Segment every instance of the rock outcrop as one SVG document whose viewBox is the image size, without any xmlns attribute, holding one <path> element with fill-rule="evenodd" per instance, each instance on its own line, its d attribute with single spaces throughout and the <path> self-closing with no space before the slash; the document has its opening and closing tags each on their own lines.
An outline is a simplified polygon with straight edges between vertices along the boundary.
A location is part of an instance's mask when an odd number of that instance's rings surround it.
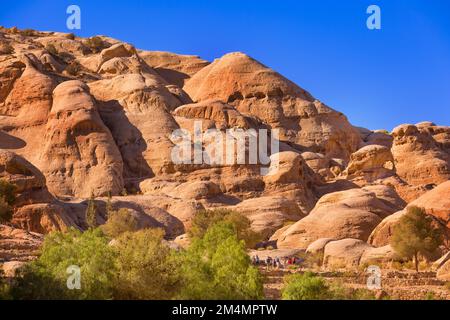
<svg viewBox="0 0 450 320">
<path fill-rule="evenodd" d="M 408 207 L 414 206 L 425 209 L 425 212 L 433 217 L 442 228 L 445 234 L 450 235 L 450 180 L 441 184 L 434 189 L 426 193 L 411 203 L 403 210 L 399 211 L 383 220 L 373 231 L 369 238 L 369 243 L 377 247 L 387 245 L 392 235 L 394 227 L 406 212 Z"/>
<path fill-rule="evenodd" d="M 320 238 L 330 238 L 337 239 L 352 238 L 367 241 L 373 229 L 386 217 L 402 208 L 402 202 L 390 187 L 382 186 L 376 186 L 375 190 L 372 188 L 352 189 L 345 191 L 327 194 L 320 199 L 310 214 L 293 225 L 289 228 L 278 238 L 277 245 L 281 248 L 307 248 L 309 244 Z M 391 195 L 389 197 L 383 196 L 383 193 Z"/>
</svg>

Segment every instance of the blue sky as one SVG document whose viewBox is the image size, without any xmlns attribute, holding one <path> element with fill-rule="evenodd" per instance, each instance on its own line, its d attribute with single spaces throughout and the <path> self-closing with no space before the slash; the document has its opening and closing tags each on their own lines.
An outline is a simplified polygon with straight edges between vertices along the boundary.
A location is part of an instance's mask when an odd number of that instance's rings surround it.
<svg viewBox="0 0 450 320">
<path fill-rule="evenodd" d="M 43 30 L 66 31 L 66 7 L 71 4 L 80 5 L 82 13 L 82 29 L 74 32 L 81 36 L 104 34 L 129 42 L 142 49 L 159 50 L 198 55 L 207 60 L 212 60 L 232 51 L 241 51 L 246 53 L 279 72 L 310 92 L 325 103 L 346 114 L 353 124 L 373 129 L 385 128 L 389 130 L 401 123 L 414 123 L 429 120 L 442 125 L 450 125 L 450 0 L 316 0 L 274 1 L 254 0 L 132 1 L 94 1 L 90 0 L 26 1 L 3 1 L 0 10 L 0 25 Z M 381 7 L 382 30 L 369 30 L 366 26 L 366 9 L 372 3 Z"/>
</svg>

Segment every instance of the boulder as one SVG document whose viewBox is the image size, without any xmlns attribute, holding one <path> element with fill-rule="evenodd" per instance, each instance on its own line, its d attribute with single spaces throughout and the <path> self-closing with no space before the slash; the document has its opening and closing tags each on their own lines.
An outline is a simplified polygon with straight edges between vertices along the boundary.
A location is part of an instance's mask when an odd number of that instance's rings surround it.
<svg viewBox="0 0 450 320">
<path fill-rule="evenodd" d="M 343 239 L 341 240 L 329 242 L 324 249 L 323 266 L 327 268 L 334 269 L 347 268 L 357 268 L 360 264 L 361 258 L 365 251 L 372 247 L 365 242 L 357 239 Z"/>
<path fill-rule="evenodd" d="M 369 145 L 360 149 L 351 155 L 349 163 L 344 173 L 345 178 L 363 186 L 373 182 L 379 179 L 382 179 L 395 174 L 394 159 L 389 148 L 378 145 Z"/>
<path fill-rule="evenodd" d="M 268 238 L 271 235 L 285 223 L 291 221 L 296 221 L 303 217 L 302 213 L 295 201 L 289 200 L 282 197 L 275 196 L 271 197 L 267 196 L 268 197 L 263 197 L 248 199 L 243 201 L 237 205 L 228 207 L 226 208 L 239 212 L 248 217 L 252 224 L 252 229 L 255 231 Z"/>
<path fill-rule="evenodd" d="M 52 109 L 46 126 L 45 141 L 41 151 L 41 168 L 47 179 L 47 186 L 52 193 L 59 195 L 67 195 L 87 198 L 91 195 L 98 196 L 110 194 L 119 194 L 123 189 L 124 184 L 122 175 L 123 167 L 122 157 L 109 130 L 104 124 L 96 108 L 94 99 L 89 93 L 89 88 L 80 81 L 65 81 L 55 89 Z"/>
<path fill-rule="evenodd" d="M 370 190 L 363 188 L 361 189 L 352 189 L 344 191 L 327 194 L 320 199 L 309 215 L 297 222 L 285 231 L 279 238 L 277 244 L 278 248 L 307 248 L 309 244 L 320 238 L 332 238 L 337 239 L 352 238 L 367 241 L 372 231 L 383 219 L 399 209 L 396 205 L 399 199 L 395 199 L 391 202 L 385 199 L 378 198 L 376 193 Z M 379 189 L 390 188 L 381 185 Z"/>
<path fill-rule="evenodd" d="M 439 186 L 428 192 L 409 204 L 404 210 L 399 211 L 383 220 L 373 231 L 368 240 L 371 244 L 377 247 L 388 245 L 392 235 L 394 227 L 403 215 L 407 212 L 407 208 L 413 206 L 419 207 L 425 209 L 425 212 L 436 219 L 442 227 L 444 234 L 450 235 L 450 181 L 448 181 L 439 185 Z"/>
</svg>

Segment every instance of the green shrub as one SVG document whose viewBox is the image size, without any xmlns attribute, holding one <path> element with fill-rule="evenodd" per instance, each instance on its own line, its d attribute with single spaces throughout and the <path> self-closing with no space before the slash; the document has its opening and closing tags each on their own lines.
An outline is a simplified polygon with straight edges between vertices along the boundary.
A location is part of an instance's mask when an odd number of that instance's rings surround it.
<svg viewBox="0 0 450 320">
<path fill-rule="evenodd" d="M 27 265 L 19 272 L 19 276 L 11 291 L 13 298 L 18 299 L 112 299 L 113 285 L 116 275 L 115 258 L 115 251 L 108 245 L 109 239 L 98 229 L 91 229 L 83 233 L 74 228 L 65 233 L 57 232 L 47 235 L 44 241 L 40 257 Z M 73 265 L 79 266 L 81 273 L 81 290 L 69 290 L 67 286 L 67 268 Z"/>
<path fill-rule="evenodd" d="M 0 179 L 0 197 L 1 197 L 10 205 L 14 204 L 14 203 L 16 199 L 16 191 L 17 189 L 15 185 L 3 179 Z"/>
<path fill-rule="evenodd" d="M 447 290 L 448 291 L 450 292 L 450 281 L 447 281 L 444 286 Z"/>
<path fill-rule="evenodd" d="M 105 48 L 105 44 L 103 40 L 99 37 L 98 36 L 94 36 L 94 37 L 89 38 L 85 41 L 85 45 L 91 49 L 94 53 L 100 52 L 101 50 Z"/>
<path fill-rule="evenodd" d="M 116 238 L 122 234 L 126 232 L 133 232 L 138 230 L 138 222 L 137 218 L 130 213 L 127 209 L 123 208 L 118 211 L 114 211 L 109 214 L 109 218 L 105 224 L 101 226 L 102 231 L 110 238 Z"/>
<path fill-rule="evenodd" d="M 177 258 L 181 267 L 181 290 L 177 298 L 184 299 L 207 299 L 212 300 L 223 299 L 227 300 L 242 299 L 259 299 L 263 298 L 263 288 L 262 279 L 257 268 L 252 266 L 243 241 L 239 241 L 236 235 L 235 227 L 230 222 L 219 222 L 210 227 L 202 238 L 195 238 L 187 251 L 179 254 Z"/>
<path fill-rule="evenodd" d="M 118 277 L 114 289 L 114 299 L 142 299 L 146 300 L 165 299 L 172 299 L 179 289 L 179 284 L 176 260 L 172 259 L 171 254 L 171 250 L 163 241 L 164 231 L 160 229 L 146 229 L 135 232 L 127 232 L 122 234 L 116 241 L 113 246 L 117 253 L 117 264 Z"/>
<path fill-rule="evenodd" d="M 13 213 L 11 206 L 5 201 L 3 197 L 0 197 L 0 223 L 3 223 L 8 222 L 11 220 Z"/>
<path fill-rule="evenodd" d="M 49 53 L 54 56 L 57 56 L 58 54 L 58 52 L 56 48 L 53 44 L 48 44 L 45 46 L 45 50 Z"/>
<path fill-rule="evenodd" d="M 393 233 L 390 242 L 391 246 L 400 257 L 414 260 L 415 269 L 418 273 L 419 270 L 419 255 L 428 256 L 434 253 L 443 242 L 442 234 L 438 229 L 434 227 L 432 218 L 425 213 L 424 209 L 413 207 L 409 207 L 405 215 L 401 217 L 397 225 L 394 226 Z"/>
<path fill-rule="evenodd" d="M 80 64 L 75 61 L 72 61 L 71 63 L 66 66 L 65 71 L 70 75 L 74 76 L 79 75 L 77 74 L 81 71 L 81 67 Z"/>
<path fill-rule="evenodd" d="M 210 227 L 220 222 L 230 222 L 234 229 L 239 240 L 243 240 L 248 248 L 253 248 L 261 239 L 259 235 L 251 229 L 251 223 L 248 218 L 237 212 L 231 210 L 221 209 L 216 209 L 214 210 L 202 210 L 198 212 L 193 219 L 191 227 L 188 232 L 189 236 L 192 238 L 202 238 Z"/>
<path fill-rule="evenodd" d="M 36 32 L 34 30 L 30 29 L 25 29 L 20 32 L 23 36 L 35 36 L 36 34 Z"/>
<path fill-rule="evenodd" d="M 284 286 L 282 290 L 282 300 L 322 300 L 329 299 L 331 295 L 329 288 L 323 278 L 316 276 L 309 272 L 302 274 L 294 274 L 286 277 Z"/>
<path fill-rule="evenodd" d="M 91 196 L 89 200 L 88 199 L 88 204 L 85 215 L 86 222 L 89 228 L 93 228 L 97 227 L 97 209 L 95 201 L 95 197 L 92 193 Z"/>
<path fill-rule="evenodd" d="M 3 271 L 4 270 L 0 269 L 0 300 L 5 300 L 10 299 L 10 295 L 9 292 L 10 290 L 9 286 L 5 280 L 4 276 Z"/>
<path fill-rule="evenodd" d="M 4 42 L 0 42 L 0 55 L 3 54 L 13 54 L 14 52 L 14 48 L 8 43 Z"/>
</svg>

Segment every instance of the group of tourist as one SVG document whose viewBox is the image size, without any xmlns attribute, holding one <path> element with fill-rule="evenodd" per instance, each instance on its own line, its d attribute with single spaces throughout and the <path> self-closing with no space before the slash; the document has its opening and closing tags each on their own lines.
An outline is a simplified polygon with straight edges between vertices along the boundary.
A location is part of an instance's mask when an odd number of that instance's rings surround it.
<svg viewBox="0 0 450 320">
<path fill-rule="evenodd" d="M 252 255 L 252 261 L 253 265 L 265 265 L 268 271 L 270 268 L 277 269 L 282 269 L 291 265 L 296 266 L 294 265 L 299 265 L 302 263 L 303 259 L 296 257 L 284 257 L 280 259 L 279 257 L 271 258 L 273 257 L 269 256 L 265 259 L 260 259 L 258 255 L 254 255 L 253 257 Z"/>
</svg>

